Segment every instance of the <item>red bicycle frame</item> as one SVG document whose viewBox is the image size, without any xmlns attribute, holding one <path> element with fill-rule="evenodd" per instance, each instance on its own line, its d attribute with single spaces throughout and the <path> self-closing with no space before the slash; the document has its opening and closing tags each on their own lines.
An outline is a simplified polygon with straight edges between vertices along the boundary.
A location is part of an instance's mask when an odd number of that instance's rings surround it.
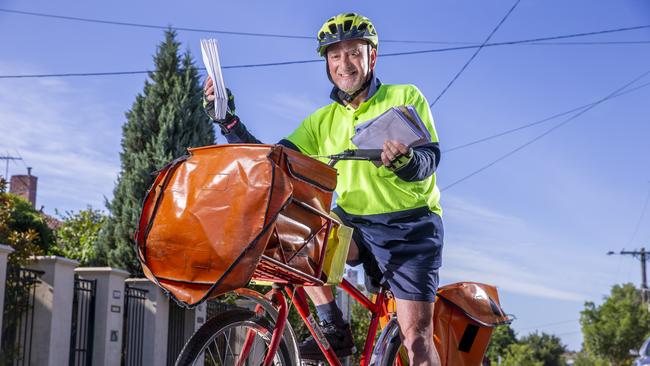
<svg viewBox="0 0 650 366">
<path fill-rule="evenodd" d="M 340 361 L 324 336 L 313 316 L 310 312 L 306 294 L 303 287 L 299 286 L 276 284 L 267 295 L 278 309 L 278 315 L 267 355 L 264 361 L 264 366 L 270 366 L 276 353 L 287 322 L 288 312 L 288 305 L 282 293 L 283 288 L 291 299 L 303 321 L 316 341 L 331 366 L 341 366 Z M 376 333 L 379 325 L 379 319 L 389 313 L 386 307 L 386 292 L 382 289 L 373 301 L 371 300 L 344 278 L 339 286 L 372 314 L 362 355 L 360 361 L 360 366 L 367 366 L 370 361 Z"/>
</svg>

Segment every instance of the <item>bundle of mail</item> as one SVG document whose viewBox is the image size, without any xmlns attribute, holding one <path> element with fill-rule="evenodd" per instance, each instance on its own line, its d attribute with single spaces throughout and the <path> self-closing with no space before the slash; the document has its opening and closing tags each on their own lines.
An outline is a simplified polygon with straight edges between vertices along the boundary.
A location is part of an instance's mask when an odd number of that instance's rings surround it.
<svg viewBox="0 0 650 366">
<path fill-rule="evenodd" d="M 386 140 L 396 140 L 410 147 L 414 147 L 431 142 L 431 136 L 414 107 L 410 105 L 406 106 L 392 107 L 379 116 L 363 123 L 359 125 L 355 126 L 355 135 L 350 139 L 358 149 L 382 149 L 383 145 Z"/>
<path fill-rule="evenodd" d="M 218 119 L 225 119 L 228 106 L 228 98 L 221 70 L 221 66 L 219 56 L 219 52 L 218 41 L 215 39 L 201 39 L 201 48 L 204 64 L 209 75 L 212 79 L 214 83 L 215 97 L 216 97 L 214 105 L 216 118 Z"/>
</svg>

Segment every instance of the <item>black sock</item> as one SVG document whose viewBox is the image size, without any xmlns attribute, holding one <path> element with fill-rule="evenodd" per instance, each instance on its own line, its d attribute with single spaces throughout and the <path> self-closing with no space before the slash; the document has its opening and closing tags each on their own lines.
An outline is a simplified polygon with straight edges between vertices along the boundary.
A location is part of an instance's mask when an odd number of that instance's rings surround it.
<svg viewBox="0 0 650 366">
<path fill-rule="evenodd" d="M 332 323 L 338 326 L 342 326 L 347 323 L 343 320 L 342 313 L 334 300 L 329 303 L 316 306 L 316 311 L 321 322 L 328 323 Z"/>
</svg>

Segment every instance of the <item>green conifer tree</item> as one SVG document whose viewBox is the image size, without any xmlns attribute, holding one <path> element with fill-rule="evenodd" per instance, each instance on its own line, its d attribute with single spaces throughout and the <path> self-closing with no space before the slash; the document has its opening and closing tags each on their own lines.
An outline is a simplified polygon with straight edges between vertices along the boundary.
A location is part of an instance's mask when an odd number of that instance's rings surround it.
<svg viewBox="0 0 650 366">
<path fill-rule="evenodd" d="M 132 107 L 126 114 L 127 121 L 123 126 L 121 161 L 121 171 L 115 188 L 112 202 L 106 204 L 111 214 L 101 231 L 98 250 L 98 261 L 107 265 L 124 269 L 134 274 L 142 273 L 135 255 L 133 236 L 139 216 L 144 195 L 155 177 L 151 174 L 173 159 L 185 154 L 187 148 L 213 144 L 215 140 L 214 130 L 210 121 L 203 111 L 202 104 L 202 90 L 197 71 L 189 51 L 180 56 L 179 51 L 180 43 L 176 41 L 176 33 L 168 29 L 165 33 L 165 40 L 160 44 L 154 57 L 155 71 L 150 72 L 142 94 L 137 95 Z"/>
</svg>

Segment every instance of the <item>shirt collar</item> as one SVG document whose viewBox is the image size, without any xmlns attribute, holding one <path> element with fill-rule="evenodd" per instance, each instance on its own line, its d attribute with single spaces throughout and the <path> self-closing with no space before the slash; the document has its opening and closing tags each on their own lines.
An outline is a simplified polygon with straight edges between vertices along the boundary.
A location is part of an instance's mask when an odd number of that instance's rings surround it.
<svg viewBox="0 0 650 366">
<path fill-rule="evenodd" d="M 368 88 L 368 93 L 364 100 L 364 102 L 371 98 L 374 95 L 381 85 L 381 81 L 375 76 L 373 71 L 370 84 Z M 345 105 L 338 95 L 339 88 L 335 86 L 331 89 L 330 98 L 336 102 L 344 106 Z"/>
</svg>

